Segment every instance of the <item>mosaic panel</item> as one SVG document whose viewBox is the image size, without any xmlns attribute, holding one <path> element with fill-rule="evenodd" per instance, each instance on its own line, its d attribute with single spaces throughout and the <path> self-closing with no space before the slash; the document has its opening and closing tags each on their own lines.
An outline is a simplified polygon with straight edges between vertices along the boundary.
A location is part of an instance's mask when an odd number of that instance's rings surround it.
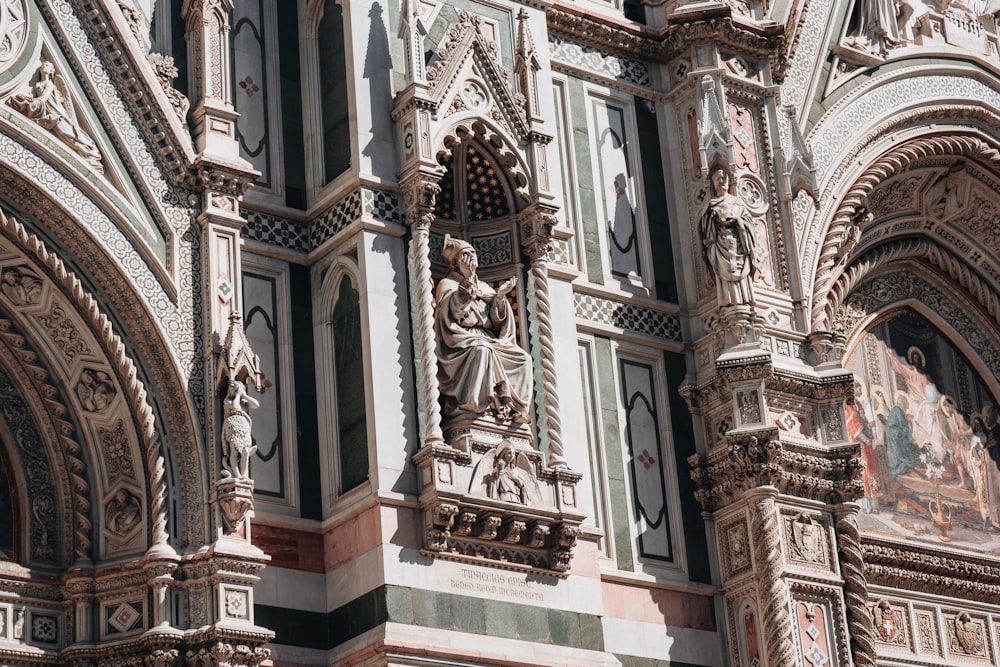
<svg viewBox="0 0 1000 667">
<path fill-rule="evenodd" d="M 379 190 L 363 189 L 362 193 L 364 213 L 378 220 L 386 222 L 399 223 L 402 221 L 402 216 L 398 197 L 391 193 Z"/>
<path fill-rule="evenodd" d="M 605 52 L 591 46 L 585 45 L 557 35 L 550 35 L 551 59 L 591 72 L 603 75 L 619 81 L 646 87 L 651 86 L 649 68 L 643 63 Z"/>
<path fill-rule="evenodd" d="M 118 604 L 109 604 L 103 608 L 104 622 L 104 632 L 105 636 L 119 635 L 142 629 L 144 628 L 144 602 L 140 601 L 122 602 Z"/>
<path fill-rule="evenodd" d="M 656 311 L 633 304 L 621 303 L 593 295 L 576 293 L 574 297 L 575 312 L 577 317 L 581 319 L 663 339 L 680 342 L 682 338 L 680 320 L 676 316 Z"/>
<path fill-rule="evenodd" d="M 241 231 L 241 235 L 246 239 L 308 253 L 310 249 L 308 228 L 302 224 L 283 218 L 253 211 L 242 210 L 241 214 L 247 221 Z"/>
<path fill-rule="evenodd" d="M 311 224 L 309 232 L 310 243 L 312 248 L 317 248 L 351 223 L 360 218 L 363 211 L 361 189 L 354 191 L 328 209 Z"/>
</svg>

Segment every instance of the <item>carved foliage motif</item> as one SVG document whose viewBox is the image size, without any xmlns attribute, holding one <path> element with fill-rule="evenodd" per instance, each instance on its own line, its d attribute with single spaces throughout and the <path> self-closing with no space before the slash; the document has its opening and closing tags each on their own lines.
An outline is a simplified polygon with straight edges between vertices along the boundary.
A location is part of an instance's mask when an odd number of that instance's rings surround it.
<svg viewBox="0 0 1000 667">
<path fill-rule="evenodd" d="M 68 360 L 72 361 L 78 354 L 90 354 L 90 348 L 80 334 L 75 323 L 61 306 L 55 305 L 50 312 L 38 317 L 52 341 L 58 346 Z"/>
<path fill-rule="evenodd" d="M 31 412 L 21 397 L 19 392 L 6 375 L 0 372 L 0 411 L 16 445 L 26 482 L 31 485 L 31 518 L 29 532 L 31 557 L 43 561 L 52 561 L 56 559 L 57 509 L 57 498 L 50 464 L 45 454 L 48 448 L 44 446 L 36 425 L 30 416 Z"/>
<path fill-rule="evenodd" d="M 725 436 L 731 446 L 716 448 L 709 456 L 695 455 L 689 458 L 692 469 L 691 475 L 698 488 L 696 496 L 706 510 L 718 509 L 743 496 L 746 490 L 760 486 L 773 485 L 783 493 L 834 501 L 859 498 L 864 490 L 861 475 L 863 465 L 858 457 L 859 448 L 852 445 L 837 447 L 815 448 L 804 445 L 785 445 L 776 439 L 761 441 L 755 435 L 743 441 L 731 436 Z M 766 432 L 777 437 L 777 428 Z"/>
<path fill-rule="evenodd" d="M 109 475 L 113 480 L 121 477 L 136 478 L 132 460 L 130 446 L 127 436 L 124 422 L 120 419 L 113 429 L 97 428 L 101 444 L 105 462 L 108 468 Z"/>
</svg>

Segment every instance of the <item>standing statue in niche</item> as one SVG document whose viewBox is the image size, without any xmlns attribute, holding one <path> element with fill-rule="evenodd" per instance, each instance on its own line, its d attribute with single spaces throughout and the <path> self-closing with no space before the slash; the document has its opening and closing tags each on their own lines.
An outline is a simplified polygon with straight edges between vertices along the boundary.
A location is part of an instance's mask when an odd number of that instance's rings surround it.
<svg viewBox="0 0 1000 667">
<path fill-rule="evenodd" d="M 730 191 L 730 177 L 723 168 L 716 168 L 711 172 L 710 181 L 715 194 L 701 219 L 701 234 L 703 246 L 703 257 L 709 271 L 709 283 L 716 286 L 719 306 L 752 305 L 754 301 L 753 281 L 760 272 L 759 260 L 760 250 L 755 231 L 754 219 L 742 201 Z"/>
<path fill-rule="evenodd" d="M 448 417 L 491 415 L 502 421 L 530 422 L 529 404 L 532 397 L 532 367 L 530 355 L 517 344 L 514 317 L 507 296 L 517 284 L 514 278 L 506 280 L 495 290 L 477 277 L 478 259 L 475 249 L 467 242 L 446 236 L 441 254 L 451 265 L 450 271 L 437 285 L 435 329 L 437 335 L 438 371 L 444 415 Z"/>
<path fill-rule="evenodd" d="M 852 27 L 846 39 L 850 45 L 884 56 L 901 41 L 900 25 L 905 23 L 914 10 L 908 4 L 894 0 L 856 0 L 853 15 L 851 21 Z"/>
<path fill-rule="evenodd" d="M 43 60 L 38 71 L 38 79 L 30 93 L 18 93 L 9 99 L 12 107 L 52 133 L 80 155 L 99 173 L 103 173 L 100 154 L 92 137 L 83 130 L 77 120 L 68 86 L 62 76 L 57 73 L 51 61 Z"/>
<path fill-rule="evenodd" d="M 222 433 L 223 459 L 223 477 L 232 477 L 239 480 L 250 480 L 249 468 L 251 457 L 256 453 L 257 447 L 253 444 L 251 432 L 252 421 L 247 410 L 259 407 L 259 402 L 248 395 L 245 384 L 239 381 L 230 381 L 227 395 L 223 402 L 224 414 Z"/>
</svg>

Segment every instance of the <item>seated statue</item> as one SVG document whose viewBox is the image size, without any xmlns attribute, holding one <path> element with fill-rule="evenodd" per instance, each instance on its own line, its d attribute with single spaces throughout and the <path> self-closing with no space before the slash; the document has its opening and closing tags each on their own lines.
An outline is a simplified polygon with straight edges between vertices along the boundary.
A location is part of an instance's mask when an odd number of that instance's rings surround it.
<svg viewBox="0 0 1000 667">
<path fill-rule="evenodd" d="M 446 236 L 441 255 L 452 265 L 450 271 L 437 285 L 435 328 L 437 339 L 438 375 L 443 403 L 443 413 L 447 417 L 492 415 L 500 421 L 530 422 L 530 402 L 532 398 L 532 363 L 530 355 L 517 344 L 515 323 L 511 307 L 506 297 L 517 284 L 513 278 L 506 281 L 495 290 L 477 278 L 478 259 L 475 249 L 467 242 Z"/>
</svg>

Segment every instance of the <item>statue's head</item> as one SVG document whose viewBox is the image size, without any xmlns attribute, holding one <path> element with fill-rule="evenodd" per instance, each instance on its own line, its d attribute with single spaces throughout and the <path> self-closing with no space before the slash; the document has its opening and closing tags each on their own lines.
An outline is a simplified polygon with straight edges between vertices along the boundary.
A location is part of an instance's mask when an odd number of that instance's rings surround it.
<svg viewBox="0 0 1000 667">
<path fill-rule="evenodd" d="M 499 449 L 496 457 L 510 464 L 513 464 L 516 459 L 516 451 L 513 443 L 509 440 L 503 440 L 499 445 Z"/>
<path fill-rule="evenodd" d="M 723 168 L 716 168 L 711 172 L 710 180 L 717 196 L 720 196 L 728 192 L 729 184 L 729 175 Z"/>
<path fill-rule="evenodd" d="M 454 238 L 446 234 L 441 253 L 443 258 L 448 262 L 452 268 L 466 276 L 468 276 L 475 272 L 478 267 L 478 260 L 476 252 L 473 246 L 464 240 Z"/>
</svg>

